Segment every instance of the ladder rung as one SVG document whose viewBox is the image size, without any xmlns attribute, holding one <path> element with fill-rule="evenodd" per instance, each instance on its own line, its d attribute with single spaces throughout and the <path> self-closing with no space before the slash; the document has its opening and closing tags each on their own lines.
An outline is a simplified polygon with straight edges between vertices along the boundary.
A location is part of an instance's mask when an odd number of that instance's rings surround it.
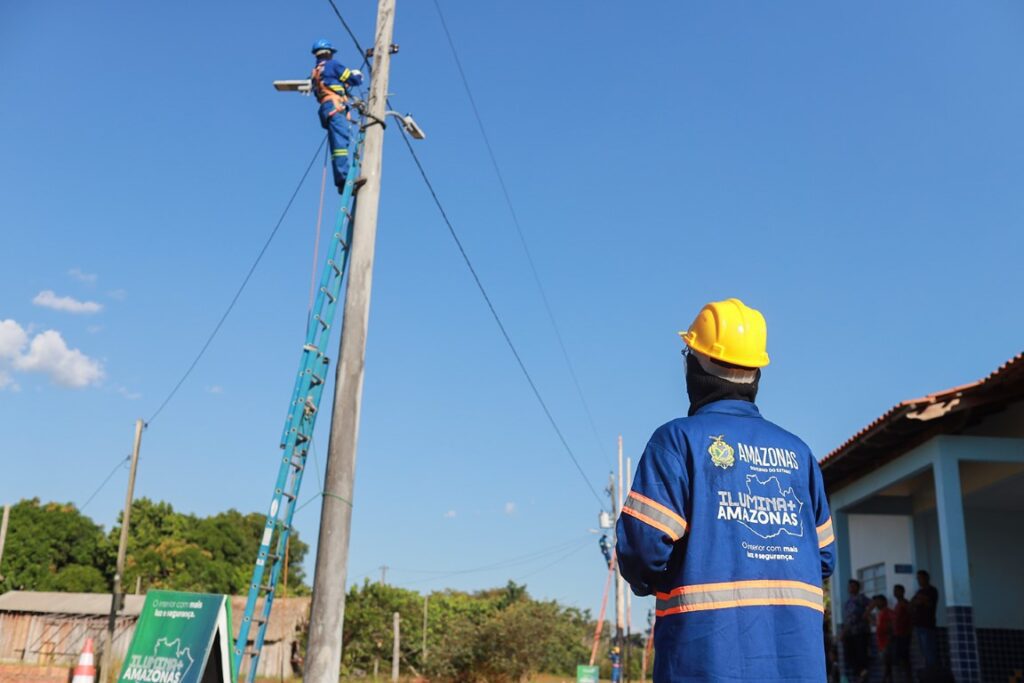
<svg viewBox="0 0 1024 683">
<path fill-rule="evenodd" d="M 286 497 L 291 501 L 292 501 L 296 500 L 297 496 L 289 492 L 284 492 L 284 491 L 280 494 L 285 497 Z"/>
<path fill-rule="evenodd" d="M 340 268 L 336 264 L 333 259 L 332 259 L 328 261 L 328 262 L 335 274 L 340 276 L 341 272 Z"/>
<path fill-rule="evenodd" d="M 323 378 L 318 375 L 311 373 L 310 380 L 312 386 L 317 386 L 323 383 Z"/>
<path fill-rule="evenodd" d="M 310 398 L 307 398 L 305 404 L 305 409 L 307 414 L 311 414 L 316 413 L 318 409 L 317 407 Z"/>
<path fill-rule="evenodd" d="M 243 653 L 244 656 L 257 656 L 260 654 L 260 650 L 253 648 L 247 648 Z"/>
<path fill-rule="evenodd" d="M 317 353 L 319 353 L 319 350 L 317 346 L 310 344 L 306 344 L 302 347 L 305 351 L 309 351 Z"/>
<path fill-rule="evenodd" d="M 329 326 L 318 314 L 316 317 L 317 322 L 326 330 Z"/>
<path fill-rule="evenodd" d="M 306 435 L 301 432 L 296 432 L 296 443 L 299 444 L 304 443 L 309 440 L 310 437 Z"/>
<path fill-rule="evenodd" d="M 292 467 L 293 467 L 298 471 L 302 471 L 304 468 L 304 464 L 300 462 L 297 462 L 293 459 L 290 463 Z"/>
<path fill-rule="evenodd" d="M 336 299 L 336 297 L 329 292 L 326 287 L 321 287 L 321 290 L 330 301 L 331 304 L 335 303 Z"/>
<path fill-rule="evenodd" d="M 270 593 L 274 592 L 274 587 L 268 584 L 263 584 L 259 586 L 259 590 L 260 590 L 266 593 Z"/>
</svg>

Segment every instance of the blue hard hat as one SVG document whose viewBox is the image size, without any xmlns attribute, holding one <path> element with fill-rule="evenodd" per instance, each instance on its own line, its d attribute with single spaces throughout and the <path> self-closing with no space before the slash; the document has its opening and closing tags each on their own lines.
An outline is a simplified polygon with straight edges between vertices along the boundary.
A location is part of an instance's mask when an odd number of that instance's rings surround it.
<svg viewBox="0 0 1024 683">
<path fill-rule="evenodd" d="M 328 50 L 333 53 L 337 51 L 336 50 L 330 41 L 326 39 L 318 39 L 313 45 L 311 51 L 314 54 L 321 51 Z"/>
</svg>

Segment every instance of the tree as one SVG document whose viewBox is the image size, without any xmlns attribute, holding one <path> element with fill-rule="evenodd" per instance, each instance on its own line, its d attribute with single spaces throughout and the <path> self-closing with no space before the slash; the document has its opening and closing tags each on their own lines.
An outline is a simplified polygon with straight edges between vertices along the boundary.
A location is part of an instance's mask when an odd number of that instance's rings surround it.
<svg viewBox="0 0 1024 683">
<path fill-rule="evenodd" d="M 0 586 L 1 590 L 80 591 L 104 590 L 112 573 L 107 542 L 101 527 L 85 516 L 71 503 L 43 503 L 37 498 L 23 500 L 12 506 L 3 562 L 4 579 Z"/>
</svg>

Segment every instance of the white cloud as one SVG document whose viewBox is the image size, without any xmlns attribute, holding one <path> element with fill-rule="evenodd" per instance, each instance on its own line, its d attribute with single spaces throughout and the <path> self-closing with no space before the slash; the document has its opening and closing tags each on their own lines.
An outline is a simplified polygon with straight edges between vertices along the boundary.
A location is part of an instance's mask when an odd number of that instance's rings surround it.
<svg viewBox="0 0 1024 683">
<path fill-rule="evenodd" d="M 69 296 L 58 296 L 51 290 L 42 290 L 32 301 L 33 304 L 50 309 L 78 314 L 92 314 L 97 313 L 102 310 L 102 305 L 96 302 L 90 301 L 80 301 Z"/>
<path fill-rule="evenodd" d="M 516 503 L 511 501 L 505 503 L 504 507 L 504 511 L 506 515 L 512 515 L 516 513 L 517 507 Z"/>
<path fill-rule="evenodd" d="M 140 399 L 142 397 L 142 393 L 130 391 L 126 386 L 121 386 L 116 390 L 119 394 L 128 400 L 132 400 L 132 401 Z"/>
<path fill-rule="evenodd" d="M 7 360 L 12 360 L 18 357 L 28 342 L 28 333 L 15 321 L 10 319 L 0 320 L 0 359 Z"/>
<path fill-rule="evenodd" d="M 0 358 L 9 363 L 12 369 L 24 372 L 38 372 L 48 375 L 52 381 L 60 385 L 75 388 L 82 388 L 99 382 L 104 375 L 101 363 L 78 350 L 69 348 L 60 333 L 54 330 L 48 330 L 35 335 L 29 344 L 27 332 L 14 320 L 2 320 L 0 324 Z M 0 372 L 7 374 L 6 368 L 0 368 Z"/>
<path fill-rule="evenodd" d="M 69 276 L 81 282 L 86 283 L 93 284 L 97 281 L 98 277 L 95 273 L 87 273 L 76 267 L 71 269 L 67 272 Z"/>
<path fill-rule="evenodd" d="M 86 331 L 92 334 L 97 334 L 103 330 L 103 325 L 90 325 L 86 327 Z"/>
<path fill-rule="evenodd" d="M 6 371 L 0 370 L 0 391 L 20 392 L 20 387 Z"/>
<path fill-rule="evenodd" d="M 456 518 L 457 514 L 455 510 L 450 510 L 446 512 L 445 512 L 443 516 L 444 519 L 451 519 Z"/>
</svg>

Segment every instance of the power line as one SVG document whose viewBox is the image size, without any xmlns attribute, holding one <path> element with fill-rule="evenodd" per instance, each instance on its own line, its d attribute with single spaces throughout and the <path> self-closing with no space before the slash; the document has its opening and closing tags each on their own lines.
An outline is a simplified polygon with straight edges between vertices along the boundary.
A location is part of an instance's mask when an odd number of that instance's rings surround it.
<svg viewBox="0 0 1024 683">
<path fill-rule="evenodd" d="M 575 454 L 565 438 L 562 431 L 543 398 L 511 338 L 503 322 L 480 279 L 433 186 L 419 158 L 411 144 L 404 130 L 398 129 L 405 143 L 459 251 L 505 340 L 529 386 L 572 462 L 595 498 L 603 506 L 604 502 L 582 468 Z"/>
<path fill-rule="evenodd" d="M 127 456 L 118 462 L 108 475 L 102 482 L 79 508 L 79 512 L 83 512 L 88 505 L 89 505 L 112 478 L 116 474 L 118 470 L 123 468 L 131 459 L 131 455 Z"/>
<path fill-rule="evenodd" d="M 323 138 L 320 142 L 280 216 L 230 302 L 203 345 L 185 372 L 151 417 L 147 421 L 147 426 L 157 417 L 176 394 L 194 369 L 209 347 L 234 307 L 277 233 L 306 179 L 327 139 Z"/>
<path fill-rule="evenodd" d="M 504 325 L 463 246 L 420 160 L 403 129 L 399 128 L 399 132 L 423 179 L 462 257 L 518 365 L 567 454 L 594 497 L 603 506 L 604 502 L 582 468 L 575 454 L 565 438 L 558 424 L 543 398 Z M 333 0 L 328 0 L 352 39 L 357 49 L 364 53 L 360 44 L 342 17 Z"/>
<path fill-rule="evenodd" d="M 563 338 L 544 286 L 541 280 L 506 183 L 467 77 L 450 31 L 438 0 L 433 1 L 454 60 L 500 187 L 538 290 L 568 370 L 598 446 L 598 452 L 604 451 L 592 412 L 586 399 Z"/>
</svg>

